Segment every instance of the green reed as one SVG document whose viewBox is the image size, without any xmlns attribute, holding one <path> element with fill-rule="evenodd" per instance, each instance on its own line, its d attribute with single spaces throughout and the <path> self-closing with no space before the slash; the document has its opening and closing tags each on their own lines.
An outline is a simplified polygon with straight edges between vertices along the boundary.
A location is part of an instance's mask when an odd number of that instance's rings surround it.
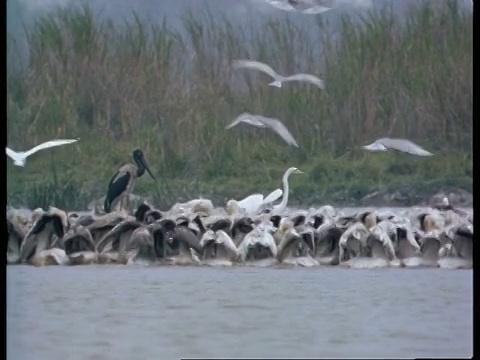
<svg viewBox="0 0 480 360">
<path fill-rule="evenodd" d="M 463 13 L 454 0 L 433 6 L 430 2 L 412 7 L 403 23 L 389 11 L 371 12 L 357 21 L 344 15 L 335 34 L 327 21 L 320 18 L 313 33 L 287 20 L 255 22 L 237 25 L 224 16 L 213 17 L 211 12 L 184 15 L 182 33 L 170 29 L 165 20 L 155 24 L 143 22 L 134 14 L 132 21 L 118 25 L 98 18 L 89 7 L 64 9 L 36 18 L 33 24 L 25 29 L 29 53 L 28 63 L 21 74 L 10 72 L 7 78 L 7 118 L 8 144 L 18 150 L 55 137 L 82 137 L 78 144 L 55 150 L 57 189 L 53 189 L 50 156 L 38 154 L 29 159 L 27 168 L 15 168 L 9 161 L 7 170 L 8 200 L 30 206 L 59 205 L 66 207 L 83 207 L 95 197 L 103 196 L 115 168 L 128 161 L 134 148 L 141 146 L 159 179 L 160 202 L 170 204 L 177 198 L 215 195 L 221 202 L 226 197 L 241 197 L 257 191 L 267 192 L 281 186 L 280 178 L 287 167 L 296 166 L 308 174 L 290 179 L 294 199 L 305 201 L 355 201 L 373 191 L 394 186 L 420 186 L 418 192 L 438 190 L 446 186 L 472 188 L 472 109 L 473 49 L 472 14 Z M 251 71 L 230 69 L 231 60 L 248 57 L 269 63 L 280 73 L 309 72 L 325 79 L 326 91 L 301 83 L 285 84 L 281 90 L 267 86 L 268 77 Z M 274 133 L 253 129 L 223 129 L 242 110 L 277 117 L 291 130 L 300 145 L 299 149 L 289 148 Z M 419 143 L 437 155 L 425 160 L 401 154 L 365 154 L 357 148 L 381 136 L 404 137 Z M 134 193 L 155 195 L 152 180 L 141 178 Z"/>
</svg>

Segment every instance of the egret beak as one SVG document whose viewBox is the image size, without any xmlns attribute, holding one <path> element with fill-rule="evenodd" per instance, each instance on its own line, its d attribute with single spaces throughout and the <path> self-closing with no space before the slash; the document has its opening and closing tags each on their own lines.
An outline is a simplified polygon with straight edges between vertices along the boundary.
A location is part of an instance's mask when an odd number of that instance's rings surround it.
<svg viewBox="0 0 480 360">
<path fill-rule="evenodd" d="M 294 171 L 296 172 L 294 173 L 300 174 L 304 174 L 304 172 L 298 169 Z"/>
</svg>

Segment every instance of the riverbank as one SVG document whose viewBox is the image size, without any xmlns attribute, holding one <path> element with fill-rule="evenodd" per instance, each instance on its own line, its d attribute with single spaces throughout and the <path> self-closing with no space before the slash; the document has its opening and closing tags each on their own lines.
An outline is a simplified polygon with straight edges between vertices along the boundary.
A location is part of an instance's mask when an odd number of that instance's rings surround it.
<svg viewBox="0 0 480 360">
<path fill-rule="evenodd" d="M 162 207 L 201 196 L 223 203 L 228 198 L 240 199 L 252 193 L 267 194 L 282 186 L 281 178 L 287 168 L 294 166 L 306 173 L 290 177 L 291 203 L 305 206 L 327 202 L 340 206 L 353 206 L 367 203 L 382 206 L 408 206 L 426 202 L 438 192 L 472 192 L 473 14 L 463 10 L 456 1 L 417 3 L 401 18 L 391 11 L 373 11 L 360 20 L 346 14 L 334 24 L 329 23 L 327 13 L 308 26 L 297 26 L 286 18 L 233 25 L 228 19 L 202 14 L 185 14 L 182 31 L 173 30 L 164 22 L 146 23 L 138 18 L 119 26 L 87 8 L 69 8 L 33 19 L 27 29 L 28 61 L 22 71 L 7 70 L 7 145 L 15 150 L 23 150 L 53 138 L 82 138 L 78 143 L 53 150 L 45 150 L 28 158 L 26 168 L 14 167 L 7 158 L 7 201 L 10 205 L 33 207 L 53 205 L 67 209 L 85 208 L 92 200 L 104 195 L 110 178 L 121 165 L 130 162 L 133 149 L 142 148 L 158 180 L 157 186 L 146 175 L 137 182 L 135 194 L 152 197 Z M 230 65 L 233 60 L 246 57 L 266 62 L 282 73 L 306 72 L 320 76 L 326 83 L 325 91 L 302 83 L 290 83 L 279 89 L 268 86 L 267 77 L 247 71 L 233 71 Z M 243 111 L 280 118 L 298 140 L 299 148 L 289 147 L 272 131 L 245 126 L 225 130 L 225 126 Z M 393 152 L 371 154 L 363 152 L 359 147 L 383 136 L 411 139 L 435 155 L 426 159 Z M 7 50 L 7 56 L 21 63 L 13 40 Z"/>
</svg>

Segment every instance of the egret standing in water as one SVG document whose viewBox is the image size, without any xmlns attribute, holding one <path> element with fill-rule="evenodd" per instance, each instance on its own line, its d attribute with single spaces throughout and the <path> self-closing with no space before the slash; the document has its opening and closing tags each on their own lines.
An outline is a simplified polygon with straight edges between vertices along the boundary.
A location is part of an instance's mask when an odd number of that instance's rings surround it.
<svg viewBox="0 0 480 360">
<path fill-rule="evenodd" d="M 109 184 L 107 193 L 104 204 L 104 208 L 105 212 L 110 213 L 120 202 L 120 208 L 123 209 L 123 201 L 126 197 L 128 201 L 129 194 L 133 191 L 137 177 L 141 177 L 146 170 L 155 182 L 156 180 L 149 168 L 148 164 L 141 149 L 136 149 L 133 153 L 133 158 L 136 164 L 136 165 L 130 163 L 123 166 L 118 170 L 112 178 Z"/>
</svg>

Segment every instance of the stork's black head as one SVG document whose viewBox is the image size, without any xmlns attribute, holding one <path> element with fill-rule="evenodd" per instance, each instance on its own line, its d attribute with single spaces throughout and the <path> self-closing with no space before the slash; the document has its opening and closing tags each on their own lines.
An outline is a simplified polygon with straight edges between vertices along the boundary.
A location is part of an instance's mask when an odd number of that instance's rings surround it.
<svg viewBox="0 0 480 360">
<path fill-rule="evenodd" d="M 155 182 L 156 180 L 154 176 L 149 168 L 149 166 L 145 158 L 144 154 L 142 150 L 138 148 L 134 150 L 133 154 L 133 158 L 138 167 L 137 176 L 139 176 L 143 175 L 144 171 L 146 170 Z"/>
</svg>

